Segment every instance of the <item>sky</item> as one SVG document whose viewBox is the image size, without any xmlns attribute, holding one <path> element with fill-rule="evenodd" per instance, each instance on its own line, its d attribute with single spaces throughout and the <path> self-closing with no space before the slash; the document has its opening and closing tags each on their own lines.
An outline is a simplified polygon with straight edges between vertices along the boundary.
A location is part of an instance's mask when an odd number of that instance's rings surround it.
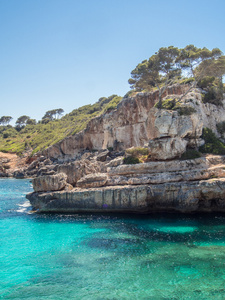
<svg viewBox="0 0 225 300">
<path fill-rule="evenodd" d="M 13 117 L 12 125 L 23 114 L 40 121 L 46 111 L 58 108 L 63 108 L 66 114 L 83 105 L 95 103 L 100 97 L 107 97 L 113 94 L 124 96 L 130 88 L 128 82 L 131 72 L 137 64 L 153 55 L 161 47 L 167 47 L 171 45 L 181 48 L 193 43 L 196 47 L 219 48 L 225 53 L 225 0 L 190 0 L 186 1 L 178 0 L 60 0 L 0 0 L 0 117 L 4 115 Z"/>
</svg>

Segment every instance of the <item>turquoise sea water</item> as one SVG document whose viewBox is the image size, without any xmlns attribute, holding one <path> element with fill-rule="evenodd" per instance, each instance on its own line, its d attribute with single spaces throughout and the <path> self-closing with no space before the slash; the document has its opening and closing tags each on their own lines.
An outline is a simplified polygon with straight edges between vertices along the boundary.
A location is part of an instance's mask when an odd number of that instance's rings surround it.
<svg viewBox="0 0 225 300">
<path fill-rule="evenodd" d="M 165 214 L 139 215 L 112 215 L 90 214 L 62 215 L 38 215 L 29 213 L 30 209 L 29 203 L 25 198 L 26 193 L 32 191 L 30 180 L 0 179 L 0 299 L 27 299 L 31 300 L 84 299 L 208 299 L 225 299 L 225 215 L 193 215 L 189 216 Z"/>
</svg>

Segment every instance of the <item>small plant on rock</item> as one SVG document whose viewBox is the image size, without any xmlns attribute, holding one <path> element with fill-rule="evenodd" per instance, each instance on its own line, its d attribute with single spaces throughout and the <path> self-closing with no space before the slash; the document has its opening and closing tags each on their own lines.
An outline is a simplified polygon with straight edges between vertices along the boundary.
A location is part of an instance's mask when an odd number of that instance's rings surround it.
<svg viewBox="0 0 225 300">
<path fill-rule="evenodd" d="M 201 153 L 198 151 L 194 149 L 187 149 L 186 152 L 184 152 L 181 156 L 181 160 L 195 159 L 201 157 Z"/>
<path fill-rule="evenodd" d="M 126 149 L 126 153 L 132 155 L 132 156 L 145 155 L 149 155 L 149 149 L 144 147 L 131 147 L 133 148 Z"/>
<path fill-rule="evenodd" d="M 126 154 L 129 155 L 129 156 L 124 159 L 124 163 L 127 164 L 131 164 L 142 163 L 146 161 L 149 155 L 149 149 L 144 147 L 131 147 L 133 148 L 126 149 Z"/>
<path fill-rule="evenodd" d="M 221 122 L 216 124 L 217 130 L 221 135 L 225 133 L 225 121 Z"/>
<path fill-rule="evenodd" d="M 129 156 L 130 157 L 125 157 L 123 161 L 124 164 L 136 164 L 140 163 L 140 161 L 137 157 Z"/>
<path fill-rule="evenodd" d="M 193 107 L 189 106 L 181 106 L 181 104 L 175 99 L 166 99 L 162 101 L 161 105 L 161 109 L 165 109 L 169 110 L 178 111 L 178 114 L 181 115 L 190 115 L 196 112 L 196 111 Z M 156 108 L 160 108 L 160 104 L 158 101 L 155 105 Z"/>
<path fill-rule="evenodd" d="M 219 140 L 216 136 L 212 131 L 212 130 L 208 128 L 204 128 L 203 131 L 202 137 L 205 141 L 205 144 L 199 148 L 199 151 L 203 153 L 210 153 L 218 155 L 225 155 L 225 146 L 223 142 Z"/>
</svg>

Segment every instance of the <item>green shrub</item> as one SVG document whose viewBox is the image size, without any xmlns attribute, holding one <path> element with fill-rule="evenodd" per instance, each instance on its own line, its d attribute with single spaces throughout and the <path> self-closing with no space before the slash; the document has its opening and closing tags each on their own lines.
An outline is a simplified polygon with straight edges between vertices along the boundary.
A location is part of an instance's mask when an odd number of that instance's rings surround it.
<svg viewBox="0 0 225 300">
<path fill-rule="evenodd" d="M 217 130 L 221 135 L 224 133 L 225 133 L 225 121 L 221 122 L 216 124 Z"/>
<path fill-rule="evenodd" d="M 131 147 L 133 148 L 126 149 L 126 153 L 130 155 L 130 156 L 124 159 L 124 163 L 127 164 L 132 164 L 141 163 L 145 162 L 148 158 L 149 154 L 150 153 L 148 148 L 140 147 Z"/>
<path fill-rule="evenodd" d="M 16 130 L 11 126 L 7 126 L 3 128 L 2 129 L 0 132 L 0 136 L 4 137 L 2 138 L 5 139 L 6 139 L 10 137 L 16 137 L 18 134 Z"/>
<path fill-rule="evenodd" d="M 202 99 L 203 103 L 210 103 L 219 106 L 223 105 L 222 104 L 224 88 L 222 83 L 220 82 L 214 82 L 211 86 L 207 87 L 206 92 L 207 93 L 202 94 Z"/>
<path fill-rule="evenodd" d="M 108 102 L 104 109 L 104 112 L 110 112 L 110 111 L 115 109 L 120 101 L 121 101 L 122 97 L 116 96 L 115 95 L 109 103 Z"/>
<path fill-rule="evenodd" d="M 219 77 L 207 76 L 203 78 L 198 82 L 198 86 L 206 92 L 203 94 L 202 95 L 202 99 L 203 103 L 210 103 L 216 105 L 220 105 L 222 104 L 224 88 L 222 81 Z"/>
<path fill-rule="evenodd" d="M 196 111 L 193 107 L 189 106 L 181 106 L 181 104 L 176 101 L 178 100 L 174 99 L 167 99 L 162 101 L 161 109 L 164 109 L 178 111 L 178 114 L 181 115 L 190 115 L 196 112 Z M 158 101 L 155 105 L 156 108 L 159 108 L 159 103 Z"/>
<path fill-rule="evenodd" d="M 181 159 L 182 160 L 195 159 L 201 157 L 201 153 L 199 151 L 192 149 L 187 149 L 185 153 L 182 154 Z"/>
<path fill-rule="evenodd" d="M 196 112 L 196 111 L 193 107 L 189 106 L 184 106 L 180 107 L 177 109 L 180 116 L 181 115 L 190 115 Z"/>
<path fill-rule="evenodd" d="M 123 98 L 126 99 L 133 96 L 135 94 L 135 90 L 131 90 L 129 91 L 125 94 Z"/>
<path fill-rule="evenodd" d="M 181 105 L 178 103 L 176 103 L 176 99 L 166 99 L 162 101 L 161 105 L 161 109 L 175 110 Z M 155 105 L 156 108 L 159 108 L 160 107 L 160 103 L 158 101 Z"/>
<path fill-rule="evenodd" d="M 195 79 L 192 77 L 188 78 L 186 78 L 180 81 L 180 84 L 187 84 L 192 83 Z"/>
<path fill-rule="evenodd" d="M 3 135 L 4 140 L 5 139 L 9 137 L 10 136 L 8 132 L 5 132 Z"/>
<path fill-rule="evenodd" d="M 208 87 L 212 85 L 215 80 L 215 77 L 211 76 L 205 76 L 207 77 L 203 77 L 199 82 L 198 80 L 198 84 L 197 84 L 199 88 L 203 89 L 207 89 Z"/>
<path fill-rule="evenodd" d="M 140 147 L 131 147 L 133 148 L 126 149 L 126 153 L 127 153 L 135 157 L 135 156 L 142 155 L 149 155 L 149 150 L 148 148 Z"/>
<path fill-rule="evenodd" d="M 123 161 L 124 164 L 136 164 L 140 163 L 140 160 L 136 157 L 131 156 L 124 158 Z"/>
<path fill-rule="evenodd" d="M 208 128 L 204 128 L 203 131 L 202 137 L 205 141 L 205 144 L 199 148 L 199 151 L 203 153 L 210 153 L 218 155 L 225 155 L 225 146 L 216 136 L 212 131 L 212 130 Z"/>
<path fill-rule="evenodd" d="M 0 152 L 5 153 L 9 152 L 8 151 L 4 149 L 1 149 L 0 147 Z"/>
</svg>

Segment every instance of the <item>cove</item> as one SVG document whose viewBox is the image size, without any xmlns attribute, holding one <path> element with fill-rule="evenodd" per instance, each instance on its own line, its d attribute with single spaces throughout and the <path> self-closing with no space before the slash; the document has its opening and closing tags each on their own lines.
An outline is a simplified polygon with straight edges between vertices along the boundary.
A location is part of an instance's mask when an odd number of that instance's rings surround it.
<svg viewBox="0 0 225 300">
<path fill-rule="evenodd" d="M 31 206 L 24 196 L 33 190 L 29 180 L 0 179 L 0 299 L 27 299 L 31 300 L 68 299 L 224 299 L 225 295 L 224 281 L 225 277 L 225 214 L 195 214 L 191 215 L 162 213 L 158 214 L 139 215 L 111 214 L 30 214 Z"/>
</svg>

